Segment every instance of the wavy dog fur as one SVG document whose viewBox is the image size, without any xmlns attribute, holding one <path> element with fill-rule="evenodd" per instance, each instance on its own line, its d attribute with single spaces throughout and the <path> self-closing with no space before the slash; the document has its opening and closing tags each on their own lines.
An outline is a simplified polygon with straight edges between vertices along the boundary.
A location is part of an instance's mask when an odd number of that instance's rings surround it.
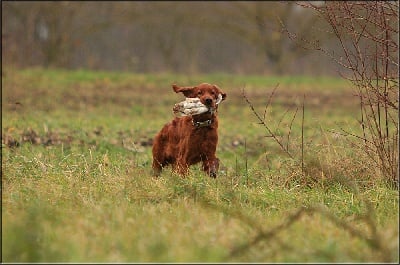
<svg viewBox="0 0 400 265">
<path fill-rule="evenodd" d="M 216 149 L 218 141 L 218 119 L 217 114 L 218 104 L 222 101 L 226 99 L 226 95 L 218 86 L 206 83 L 203 83 L 196 86 L 190 87 L 180 87 L 174 84 L 172 85 L 173 89 L 176 93 L 183 93 L 186 98 L 200 98 L 200 101 L 210 110 L 204 113 L 192 116 L 178 117 L 174 118 L 171 122 L 167 123 L 154 138 L 152 151 L 153 157 L 153 174 L 158 177 L 166 165 L 172 165 L 173 170 L 182 176 L 188 175 L 189 166 L 201 162 L 203 170 L 210 176 L 216 178 L 219 166 L 219 160 L 216 156 Z"/>
</svg>

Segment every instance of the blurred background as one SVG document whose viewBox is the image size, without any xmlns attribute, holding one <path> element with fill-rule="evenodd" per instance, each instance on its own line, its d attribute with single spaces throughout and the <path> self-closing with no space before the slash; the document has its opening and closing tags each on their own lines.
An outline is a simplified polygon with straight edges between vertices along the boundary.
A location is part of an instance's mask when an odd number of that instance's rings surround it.
<svg viewBox="0 0 400 265">
<path fill-rule="evenodd" d="M 330 36 L 323 21 L 317 17 L 316 12 L 302 7 L 293 2 L 235 2 L 147 2 L 113 1 L 87 2 L 81 1 L 19 2 L 2 2 L 2 51 L 3 65 L 21 68 L 34 66 L 59 68 L 138 72 L 168 72 L 194 74 L 215 72 L 241 74 L 287 75 L 300 74 L 325 75 L 338 75 L 330 59 L 311 49 L 304 49 L 291 40 L 283 29 L 283 25 L 300 40 L 318 40 L 318 44 L 332 51 L 340 49 Z M 312 2 L 316 4 L 324 2 Z"/>
</svg>

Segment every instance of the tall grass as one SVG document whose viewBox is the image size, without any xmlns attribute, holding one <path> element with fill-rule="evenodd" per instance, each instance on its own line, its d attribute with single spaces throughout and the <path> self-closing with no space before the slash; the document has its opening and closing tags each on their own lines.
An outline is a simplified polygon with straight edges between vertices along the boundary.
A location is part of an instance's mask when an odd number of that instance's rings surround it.
<svg viewBox="0 0 400 265">
<path fill-rule="evenodd" d="M 241 94 L 242 81 L 228 80 L 223 90 L 229 95 L 219 109 L 220 123 L 217 155 L 221 160 L 221 172 L 216 180 L 204 175 L 199 166 L 191 167 L 189 177 L 182 179 L 167 169 L 159 179 L 151 178 L 151 139 L 164 123 L 172 118 L 172 105 L 182 99 L 170 89 L 170 80 L 184 82 L 186 78 L 168 74 L 156 75 L 55 71 L 35 69 L 12 72 L 6 71 L 3 78 L 2 141 L 2 261 L 7 262 L 374 262 L 398 262 L 398 192 L 380 182 L 379 171 L 365 163 L 365 159 L 340 132 L 339 125 L 355 132 L 360 132 L 352 116 L 358 105 L 352 104 L 356 98 L 349 97 L 340 80 L 332 82 L 332 91 L 313 89 L 313 83 L 296 86 L 281 83 L 265 113 L 266 124 L 293 154 L 293 158 L 288 157 L 266 134 Z M 257 112 L 264 113 L 266 100 L 274 88 L 260 82 L 249 88 L 246 95 Z M 300 146 L 304 146 L 304 171 L 298 164 Z M 297 107 L 301 108 L 304 93 L 306 94 L 304 113 L 292 114 Z M 211 77 L 189 77 L 208 82 Z"/>
</svg>

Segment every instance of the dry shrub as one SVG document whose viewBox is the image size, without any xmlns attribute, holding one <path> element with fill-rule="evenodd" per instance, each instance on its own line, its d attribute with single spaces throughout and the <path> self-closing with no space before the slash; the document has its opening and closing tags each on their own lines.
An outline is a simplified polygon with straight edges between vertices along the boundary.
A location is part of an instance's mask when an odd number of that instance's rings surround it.
<svg viewBox="0 0 400 265">
<path fill-rule="evenodd" d="M 342 70 L 341 75 L 353 84 L 360 103 L 359 121 L 362 131 L 362 135 L 355 135 L 344 130 L 343 133 L 354 138 L 353 144 L 363 153 L 364 162 L 379 169 L 379 174 L 390 186 L 399 188 L 399 172 L 398 139 L 399 131 L 398 114 L 399 64 L 398 60 L 399 8 L 399 1 L 343 2 L 333 1 L 318 5 L 312 2 L 302 3 L 298 5 L 314 10 L 330 26 L 331 32 L 329 32 L 338 43 L 342 53 L 328 50 L 320 45 L 320 41 L 299 40 L 296 34 L 291 33 L 282 25 L 289 37 L 305 48 L 318 50 L 338 64 Z"/>
</svg>

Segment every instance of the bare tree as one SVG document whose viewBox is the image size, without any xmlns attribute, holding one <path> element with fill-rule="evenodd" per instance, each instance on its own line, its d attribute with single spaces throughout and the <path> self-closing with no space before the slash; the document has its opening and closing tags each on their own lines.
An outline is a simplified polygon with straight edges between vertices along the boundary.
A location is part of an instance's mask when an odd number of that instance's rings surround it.
<svg viewBox="0 0 400 265">
<path fill-rule="evenodd" d="M 264 65 L 269 72 L 280 74 L 287 73 L 289 63 L 307 54 L 308 52 L 289 40 L 286 35 L 282 33 L 281 24 L 292 25 L 298 31 L 298 35 L 304 38 L 310 37 L 309 35 L 311 31 L 309 30 L 316 20 L 316 16 L 300 10 L 296 10 L 296 6 L 294 2 L 264 2 L 232 2 L 226 3 L 222 2 L 215 5 L 215 9 L 216 15 L 211 17 L 210 21 L 207 22 L 210 27 L 217 27 L 217 28 L 235 35 L 249 42 L 262 52 L 265 59 Z"/>
<path fill-rule="evenodd" d="M 3 32 L 10 37 L 10 42 L 19 48 L 17 58 L 25 65 L 43 64 L 44 66 L 69 67 L 74 54 L 86 37 L 98 28 L 103 28 L 110 24 L 107 20 L 109 12 L 112 6 L 107 3 L 102 3 L 96 4 L 95 10 L 88 2 L 74 2 L 62 1 L 58 2 L 6 2 L 3 7 L 7 11 L 3 20 Z M 93 15 L 97 12 L 97 16 Z"/>
</svg>

